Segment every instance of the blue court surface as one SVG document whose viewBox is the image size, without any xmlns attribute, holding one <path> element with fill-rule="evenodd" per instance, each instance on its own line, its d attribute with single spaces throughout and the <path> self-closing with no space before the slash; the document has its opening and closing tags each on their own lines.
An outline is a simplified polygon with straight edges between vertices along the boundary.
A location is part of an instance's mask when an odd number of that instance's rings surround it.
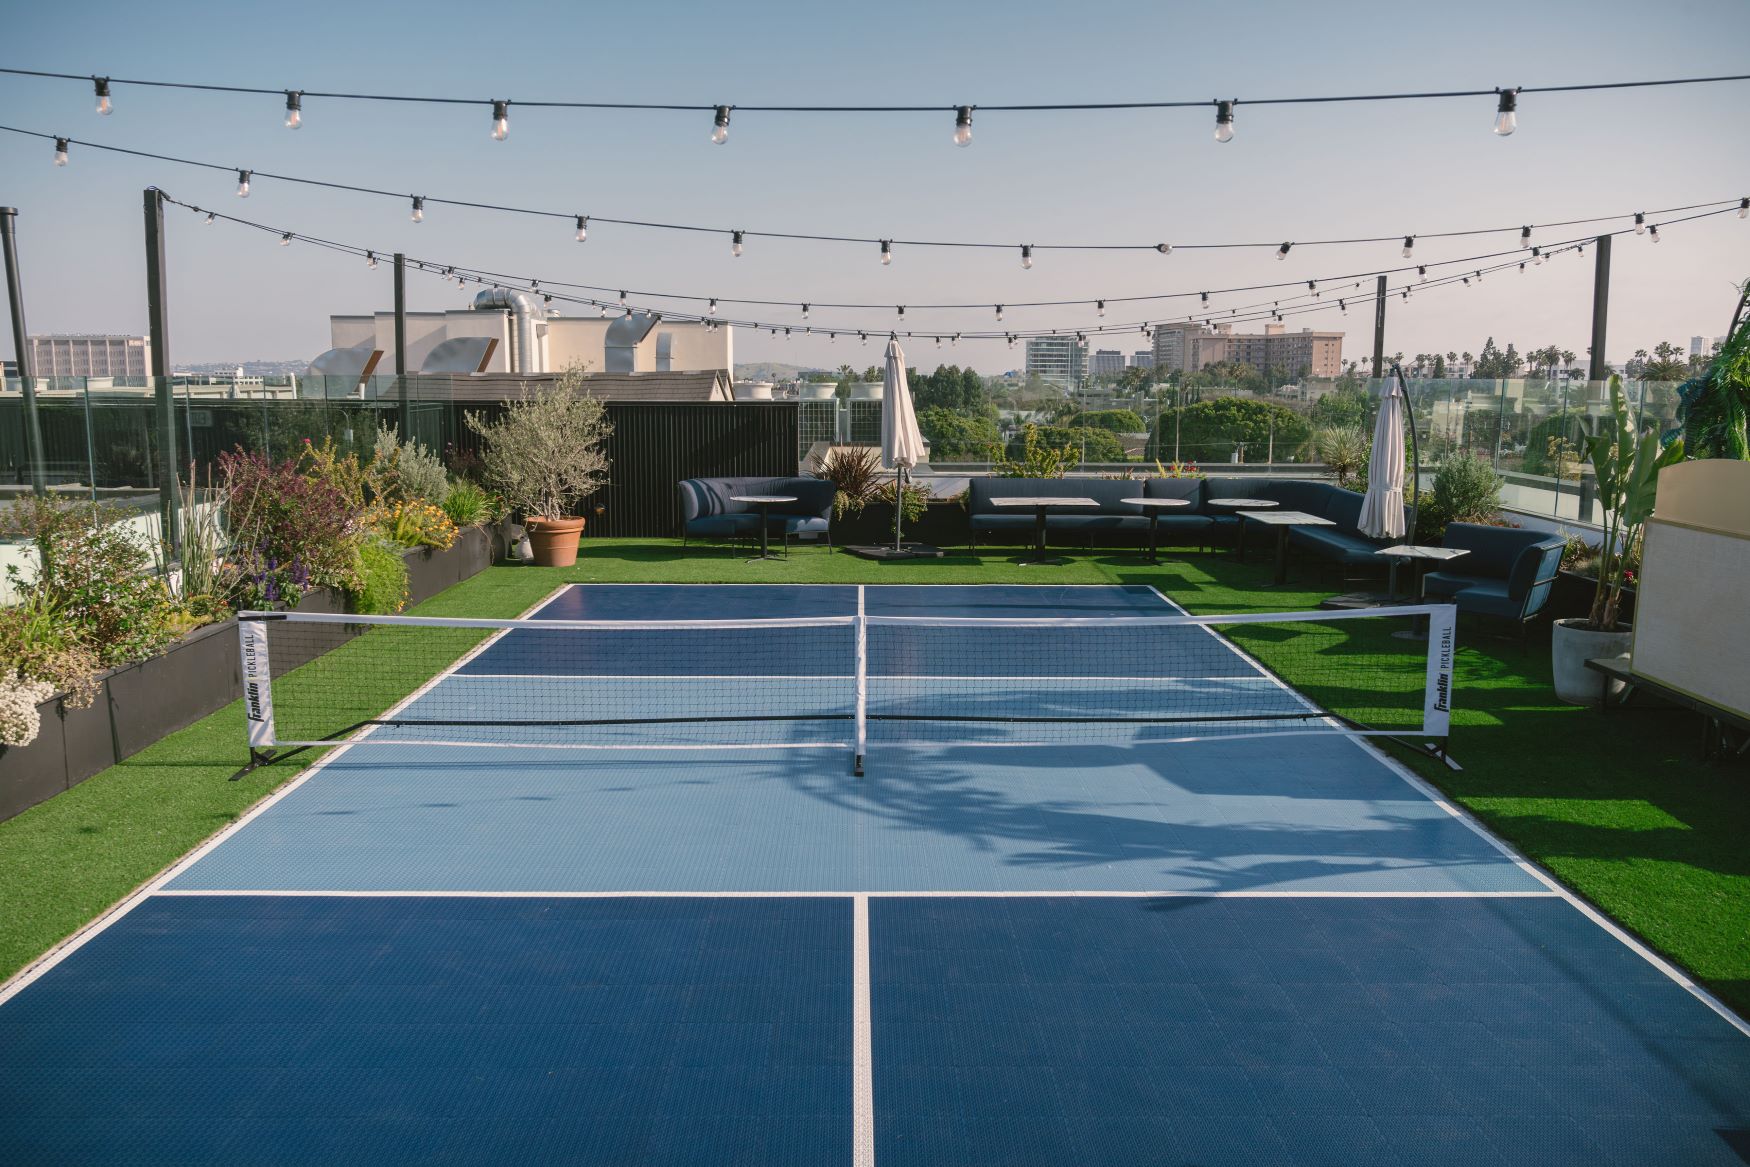
<svg viewBox="0 0 1750 1167">
<path fill-rule="evenodd" d="M 1196 1164 L 1742 1164 L 1750 1161 L 1750 1034 L 1362 740 L 1344 735 L 1029 743 L 976 734 L 871 736 L 867 776 L 852 778 L 841 724 L 819 719 L 743 748 L 657 749 L 634 735 L 612 750 L 415 744 L 430 727 L 400 726 L 342 748 L 0 997 L 0 1164 Z M 828 654 L 790 654 L 745 636 L 670 657 L 638 655 L 633 632 L 580 655 L 575 636 L 518 629 L 496 640 L 413 700 L 512 708 L 555 678 L 633 707 L 660 707 L 683 684 L 725 685 L 778 712 L 813 688 L 827 708 L 842 677 Z M 551 598 L 537 619 L 668 620 L 890 615 L 1055 617 L 1178 613 L 1147 587 L 576 586 Z M 1122 698 L 1130 671 L 1103 677 L 1071 660 L 1049 680 L 1033 646 L 940 628 L 932 643 L 870 644 L 871 674 L 912 670 L 939 686 L 951 658 L 957 681 L 994 701 L 1077 709 Z M 1223 652 L 1206 679 L 1227 702 L 1282 700 L 1283 688 L 1238 652 Z M 870 712 L 930 701 L 929 690 L 871 688 Z"/>
</svg>

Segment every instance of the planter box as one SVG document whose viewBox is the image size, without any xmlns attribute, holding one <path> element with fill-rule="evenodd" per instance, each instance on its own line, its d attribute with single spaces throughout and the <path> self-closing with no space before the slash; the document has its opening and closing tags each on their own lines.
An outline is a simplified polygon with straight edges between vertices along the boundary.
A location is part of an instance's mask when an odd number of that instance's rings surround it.
<svg viewBox="0 0 1750 1167">
<path fill-rule="evenodd" d="M 957 501 L 932 501 L 920 519 L 906 524 L 903 533 L 904 540 L 936 545 L 949 549 L 966 546 L 970 529 L 966 509 Z M 876 503 L 868 506 L 856 516 L 832 522 L 833 542 L 839 546 L 890 543 L 893 538 L 893 505 Z"/>
<path fill-rule="evenodd" d="M 100 677 L 100 690 L 91 708 L 67 708 L 58 695 L 39 706 L 43 729 L 28 747 L 0 747 L 0 822 L 65 790 L 229 704 L 241 694 L 241 681 L 235 620 L 229 619 L 191 632 L 151 659 L 108 671 Z M 496 559 L 500 544 L 488 532 L 472 527 L 447 551 L 418 550 L 407 552 L 412 604 L 482 571 Z M 277 677 L 351 639 L 354 633 L 343 625 L 310 625 L 294 649 L 274 654 L 273 671 Z M 346 594 L 319 588 L 302 596 L 294 608 L 300 611 L 336 613 L 348 611 Z"/>
<path fill-rule="evenodd" d="M 1553 585 L 1550 600 L 1545 614 L 1552 619 L 1588 617 L 1597 582 L 1590 577 L 1563 570 Z M 1620 619 L 1626 622 L 1633 620 L 1635 592 L 1632 587 L 1625 587 L 1620 606 Z"/>
</svg>

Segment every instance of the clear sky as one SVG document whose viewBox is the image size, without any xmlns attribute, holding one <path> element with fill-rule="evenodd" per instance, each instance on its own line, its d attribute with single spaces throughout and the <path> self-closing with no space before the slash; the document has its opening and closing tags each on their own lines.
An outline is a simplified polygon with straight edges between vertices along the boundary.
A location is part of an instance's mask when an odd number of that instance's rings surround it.
<svg viewBox="0 0 1750 1167">
<path fill-rule="evenodd" d="M 508 141 L 492 142 L 488 108 L 307 102 L 302 130 L 284 130 L 279 98 L 117 88 L 114 115 L 96 116 L 88 83 L 0 77 L 0 123 L 125 146 L 391 189 L 621 217 L 857 235 L 1009 241 L 1192 241 L 1392 234 L 1551 221 L 1750 194 L 1749 84 L 1524 97 L 1516 135 L 1496 138 L 1491 99 L 1241 109 L 1234 142 L 1213 143 L 1211 110 L 977 115 L 971 148 L 951 146 L 952 115 L 736 115 L 727 146 L 711 146 L 707 113 L 598 113 L 514 108 Z M 1737 0 L 1342 3 L 1004 2 L 546 4 L 323 2 L 242 4 L 93 1 L 9 6 L 0 65 L 288 88 L 483 96 L 729 103 L 981 103 L 1246 97 L 1574 83 L 1744 71 L 1750 4 Z M 415 227 L 403 203 L 261 181 L 245 203 L 228 175 L 80 150 L 57 169 L 48 143 L 0 133 L 0 203 L 18 206 L 31 331 L 144 331 L 141 189 L 148 185 L 300 232 L 451 262 L 607 285 L 789 300 L 1005 302 L 1179 291 L 1375 268 L 1397 262 L 1397 245 L 1298 250 L 1280 264 L 1268 252 L 1044 253 L 1024 272 L 1015 252 L 899 252 L 885 269 L 873 247 L 754 240 L 737 261 L 722 238 L 598 226 L 580 247 L 569 223 L 438 207 Z M 390 269 L 222 226 L 206 227 L 180 211 L 168 220 L 173 362 L 312 357 L 328 346 L 328 316 L 390 307 Z M 1739 281 L 1750 275 L 1750 224 L 1729 216 L 1617 244 L 1609 356 L 1726 329 Z M 1531 272 L 1390 305 L 1387 351 L 1480 350 L 1484 341 L 1586 348 L 1592 261 L 1569 257 Z M 869 365 L 878 345 L 742 334 L 736 359 Z M 966 343 L 941 355 L 996 373 L 1020 362 L 998 342 Z M 1093 326 L 1092 310 L 1009 311 L 1010 327 Z M 1371 349 L 1370 320 L 1333 311 L 1297 323 L 1349 330 L 1348 356 Z M 472 293 L 424 277 L 410 281 L 415 309 L 459 306 Z M 920 333 L 992 326 L 984 311 L 914 316 Z M 886 326 L 892 313 L 816 313 L 811 323 Z M 1418 260 L 1481 252 L 1474 240 L 1419 246 Z M 911 342 L 913 364 L 936 364 L 929 340 Z M 1143 347 L 1134 333 L 1108 347 Z"/>
</svg>

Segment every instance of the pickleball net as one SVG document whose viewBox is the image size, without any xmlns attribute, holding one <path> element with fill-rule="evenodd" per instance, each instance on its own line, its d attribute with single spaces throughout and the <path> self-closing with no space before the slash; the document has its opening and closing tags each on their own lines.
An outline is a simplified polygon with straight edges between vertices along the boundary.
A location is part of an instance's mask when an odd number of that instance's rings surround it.
<svg viewBox="0 0 1750 1167">
<path fill-rule="evenodd" d="M 872 744 L 971 746 L 1167 743 L 1284 734 L 1383 734 L 1442 751 L 1449 728 L 1454 612 L 1445 606 L 1238 615 L 1110 616 L 1060 619 L 857 615 L 801 618 L 665 621 L 478 620 L 309 613 L 243 613 L 239 620 L 251 758 L 351 741 L 382 745 L 527 748 L 588 751 L 837 748 L 860 761 Z"/>
</svg>

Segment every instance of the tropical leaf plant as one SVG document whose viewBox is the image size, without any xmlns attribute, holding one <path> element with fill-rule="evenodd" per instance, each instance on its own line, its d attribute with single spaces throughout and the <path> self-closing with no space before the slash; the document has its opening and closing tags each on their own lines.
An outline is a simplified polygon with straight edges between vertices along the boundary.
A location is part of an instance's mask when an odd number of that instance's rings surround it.
<svg viewBox="0 0 1750 1167">
<path fill-rule="evenodd" d="M 1588 453 L 1596 480 L 1598 501 L 1606 515 L 1604 534 L 1599 550 L 1598 581 L 1587 627 L 1604 632 L 1617 630 L 1621 596 L 1629 564 L 1628 551 L 1638 545 L 1644 525 L 1655 509 L 1658 472 L 1684 458 L 1684 442 L 1680 436 L 1666 444 L 1655 431 L 1640 435 L 1627 405 L 1619 375 L 1610 379 L 1608 411 L 1600 420 L 1598 433 L 1587 438 Z"/>
</svg>

